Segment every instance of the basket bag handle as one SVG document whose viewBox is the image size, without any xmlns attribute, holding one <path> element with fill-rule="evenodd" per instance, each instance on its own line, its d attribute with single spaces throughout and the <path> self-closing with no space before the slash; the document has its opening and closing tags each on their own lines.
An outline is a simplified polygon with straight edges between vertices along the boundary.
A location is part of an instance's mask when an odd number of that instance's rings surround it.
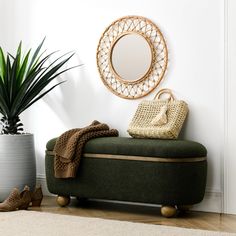
<svg viewBox="0 0 236 236">
<path fill-rule="evenodd" d="M 154 100 L 156 100 L 160 99 L 160 96 L 164 94 L 169 94 L 169 97 L 166 99 L 169 101 L 174 101 L 175 99 L 175 98 L 171 90 L 171 89 L 164 88 L 164 89 L 159 90 L 159 92 L 155 95 Z"/>
</svg>

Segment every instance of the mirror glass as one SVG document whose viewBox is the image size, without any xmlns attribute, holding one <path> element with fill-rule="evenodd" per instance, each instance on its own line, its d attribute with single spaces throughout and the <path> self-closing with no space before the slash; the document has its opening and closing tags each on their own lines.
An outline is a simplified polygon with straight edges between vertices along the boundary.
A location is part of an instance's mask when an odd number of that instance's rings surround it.
<svg viewBox="0 0 236 236">
<path fill-rule="evenodd" d="M 118 76 L 125 80 L 134 81 L 139 79 L 143 77 L 147 73 L 150 68 L 152 61 L 152 52 L 150 46 L 144 37 L 135 33 L 127 34 L 118 39 L 113 48 L 111 56 L 111 63 L 114 70 Z"/>
</svg>

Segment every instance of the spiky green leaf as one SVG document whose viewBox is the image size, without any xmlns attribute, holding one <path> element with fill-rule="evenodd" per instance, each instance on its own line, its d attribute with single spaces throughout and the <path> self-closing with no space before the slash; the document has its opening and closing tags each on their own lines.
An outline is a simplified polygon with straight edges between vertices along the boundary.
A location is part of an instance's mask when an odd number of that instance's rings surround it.
<svg viewBox="0 0 236 236">
<path fill-rule="evenodd" d="M 41 52 L 41 48 L 42 48 L 45 38 L 39 45 L 31 57 L 31 48 L 24 57 L 22 54 L 22 44 L 20 41 L 15 57 L 8 53 L 5 57 L 2 49 L 0 47 L 0 113 L 4 116 L 1 120 L 3 127 L 2 133 L 18 133 L 22 131 L 22 125 L 20 121 L 19 115 L 37 101 L 63 82 L 58 82 L 54 85 L 48 88 L 48 85 L 53 81 L 61 74 L 75 67 L 73 67 L 62 70 L 61 68 L 70 60 L 73 54 L 68 56 L 66 54 L 58 57 L 46 65 L 53 52 L 45 56 Z"/>
<path fill-rule="evenodd" d="M 5 77 L 6 67 L 6 63 L 4 54 L 2 49 L 0 46 L 0 77 L 3 79 Z"/>
<path fill-rule="evenodd" d="M 29 64 L 27 74 L 29 74 L 31 70 L 35 64 L 34 64 L 37 59 L 38 55 L 39 54 L 45 40 L 45 37 L 43 40 L 39 45 L 33 55 L 31 59 L 31 62 Z"/>
</svg>

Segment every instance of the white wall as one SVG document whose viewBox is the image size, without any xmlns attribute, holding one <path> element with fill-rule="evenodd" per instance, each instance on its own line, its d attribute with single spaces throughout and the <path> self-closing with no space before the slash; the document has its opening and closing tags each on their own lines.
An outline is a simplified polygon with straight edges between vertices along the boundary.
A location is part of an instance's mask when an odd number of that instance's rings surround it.
<svg viewBox="0 0 236 236">
<path fill-rule="evenodd" d="M 59 78 L 69 80 L 65 84 L 58 88 L 23 114 L 26 130 L 35 134 L 37 158 L 37 170 L 40 177 L 44 176 L 44 152 L 46 142 L 51 138 L 59 135 L 65 130 L 86 125 L 95 119 L 108 123 L 112 127 L 118 128 L 122 136 L 127 136 L 126 129 L 140 100 L 125 100 L 117 97 L 107 90 L 100 79 L 96 65 L 96 48 L 101 34 L 110 23 L 120 17 L 127 15 L 138 15 L 147 17 L 156 23 L 160 28 L 166 39 L 169 51 L 169 65 L 167 73 L 160 87 L 169 87 L 173 89 L 177 97 L 186 101 L 189 105 L 190 113 L 182 134 L 183 138 L 199 141 L 207 147 L 209 164 L 207 188 L 208 194 L 216 196 L 218 200 L 214 202 L 212 207 L 208 206 L 205 210 L 218 211 L 222 210 L 220 200 L 222 192 L 221 158 L 223 150 L 223 129 L 224 41 L 224 0 L 164 0 L 129 1 L 125 0 L 116 1 L 102 0 L 98 1 L 94 0 L 81 1 L 71 0 L 20 0 L 0 0 L 2 14 L 0 15 L 1 29 L 4 38 L 0 38 L 0 44 L 10 51 L 14 50 L 21 39 L 26 47 L 31 46 L 35 47 L 43 37 L 47 35 L 46 47 L 51 51 L 60 49 L 64 52 L 72 49 L 77 53 L 72 64 L 84 63 L 83 67 L 74 70 Z M 157 89 L 150 95 L 144 99 L 152 99 Z"/>
</svg>

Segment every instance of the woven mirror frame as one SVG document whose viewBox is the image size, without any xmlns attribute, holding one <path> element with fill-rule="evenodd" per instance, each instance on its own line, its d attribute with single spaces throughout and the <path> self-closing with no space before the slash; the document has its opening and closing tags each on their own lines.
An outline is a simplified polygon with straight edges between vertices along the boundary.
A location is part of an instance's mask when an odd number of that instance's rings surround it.
<svg viewBox="0 0 236 236">
<path fill-rule="evenodd" d="M 135 16 L 126 16 L 115 21 L 106 28 L 99 41 L 97 49 L 97 65 L 101 79 L 106 87 L 112 92 L 118 96 L 127 99 L 135 99 L 143 97 L 147 95 L 155 89 L 162 80 L 167 68 L 168 60 L 168 52 L 165 40 L 159 28 L 151 21 L 145 17 Z M 146 41 L 150 47 L 151 53 L 151 63 L 149 68 L 145 74 L 142 77 L 135 80 L 126 80 L 117 74 L 114 69 L 111 58 L 112 52 L 115 45 L 122 37 L 130 34 L 136 34 L 142 36 Z"/>
</svg>

